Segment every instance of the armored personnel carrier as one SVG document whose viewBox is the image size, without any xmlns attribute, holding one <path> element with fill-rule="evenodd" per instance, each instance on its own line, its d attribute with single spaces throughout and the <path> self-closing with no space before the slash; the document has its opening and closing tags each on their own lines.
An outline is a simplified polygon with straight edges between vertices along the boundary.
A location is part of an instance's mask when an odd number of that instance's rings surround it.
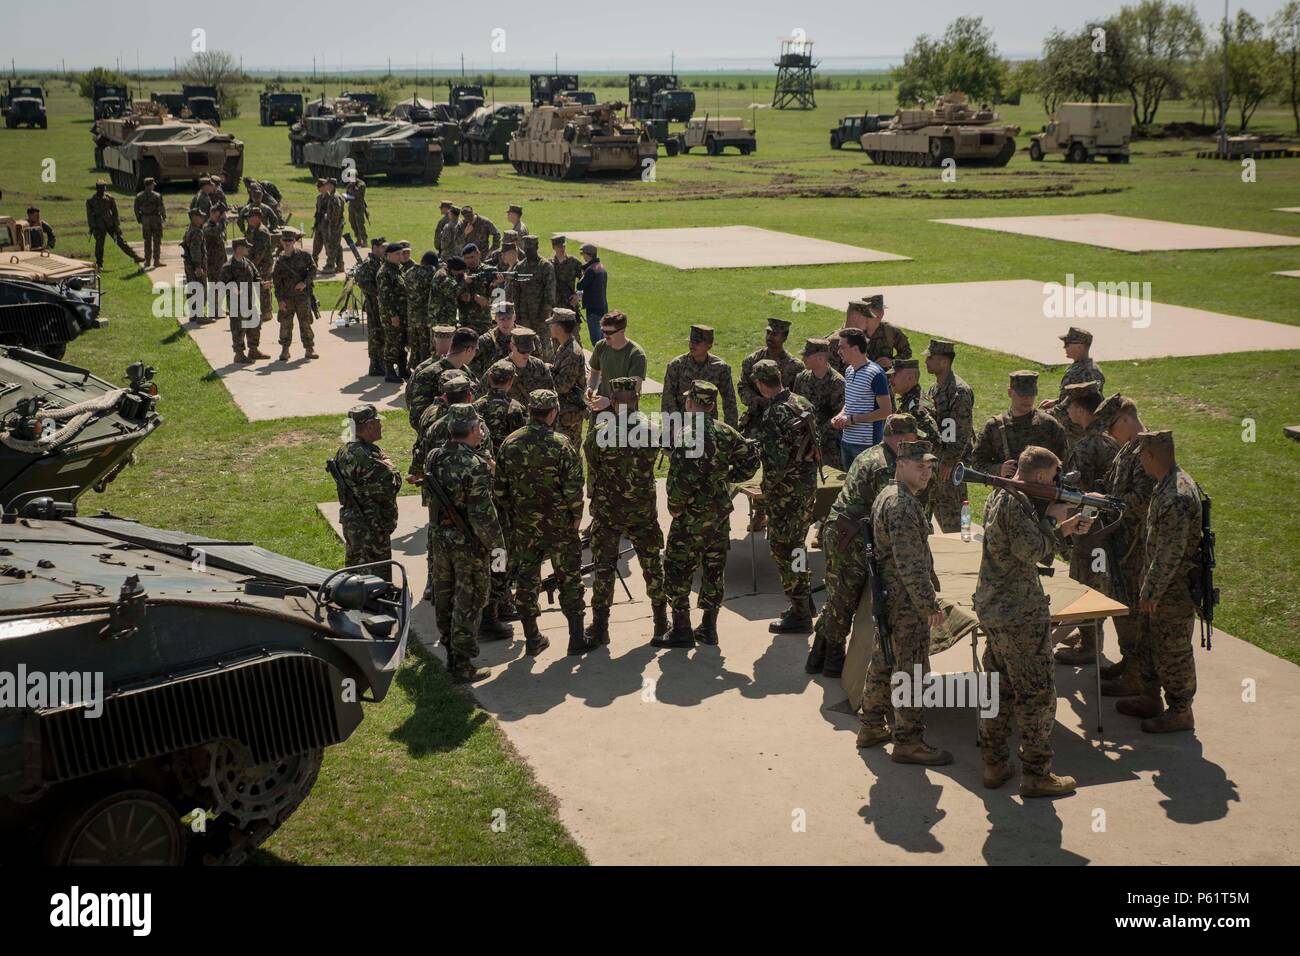
<svg viewBox="0 0 1300 956">
<path fill-rule="evenodd" d="M 461 126 L 451 107 L 445 104 L 436 103 L 414 96 L 409 100 L 402 101 L 393 108 L 389 118 L 410 122 L 431 130 L 437 136 L 442 149 L 444 165 L 458 165 L 463 155 Z"/>
<path fill-rule="evenodd" d="M 365 179 L 378 175 L 437 183 L 444 164 L 442 147 L 436 130 L 407 122 L 392 120 L 374 120 L 344 124 L 325 142 L 308 142 L 303 146 L 302 155 L 314 176 L 343 180 L 346 169 L 351 168 Z"/>
<path fill-rule="evenodd" d="M 610 173 L 631 176 L 640 176 L 647 159 L 653 161 L 657 153 L 657 144 L 643 125 L 635 121 L 620 119 L 617 114 L 624 104 L 616 102 L 593 106 L 569 105 L 536 107 L 529 113 L 510 141 L 508 157 L 517 172 L 529 175 L 572 180 L 591 173 Z"/>
<path fill-rule="evenodd" d="M 3 503 L 0 525 L 0 673 L 12 677 L 0 708 L 0 861 L 6 864 L 108 865 L 238 864 L 294 812 L 315 784 L 325 748 L 349 738 L 364 717 L 362 701 L 382 701 L 405 654 L 411 599 L 401 566 L 392 563 L 396 586 L 375 574 L 376 566 L 330 571 L 275 554 L 251 544 L 147 527 L 109 513 L 79 517 L 74 503 L 80 493 L 111 478 L 129 458 L 131 448 L 158 424 L 149 369 L 133 366 L 131 386 L 122 391 L 73 367 L 0 349 L 0 374 L 13 390 L 0 397 Z"/>
<path fill-rule="evenodd" d="M 40 85 L 28 84 L 16 85 L 9 81 L 7 92 L 0 98 L 0 113 L 3 113 L 6 128 L 12 129 L 22 125 L 32 128 L 46 129 L 48 125 L 44 92 Z"/>
<path fill-rule="evenodd" d="M 517 104 L 504 104 L 492 107 L 481 107 L 462 123 L 462 150 L 469 163 L 487 163 L 496 154 L 508 160 L 509 143 L 523 121 L 524 107 Z"/>
<path fill-rule="evenodd" d="M 142 189 L 144 178 L 152 177 L 159 186 L 167 182 L 195 183 L 200 176 L 224 172 L 227 189 L 234 190 L 242 179 L 244 143 L 202 121 L 167 117 L 159 112 L 154 114 L 136 112 L 123 117 L 96 121 L 91 131 L 94 140 L 96 169 L 108 171 L 113 184 L 119 188 L 134 193 Z"/>
<path fill-rule="evenodd" d="M 344 99 L 329 99 L 323 96 L 306 104 L 302 121 L 290 125 L 289 133 L 290 157 L 292 165 L 299 167 L 306 166 L 305 147 L 308 143 L 321 143 L 329 141 L 341 127 L 349 123 L 365 122 L 371 119 L 360 104 Z"/>
<path fill-rule="evenodd" d="M 962 165 L 982 165 L 1005 166 L 1014 154 L 1016 147 L 1014 138 L 1020 131 L 1018 126 L 999 123 L 999 115 L 988 107 L 972 108 L 961 93 L 950 93 L 937 99 L 933 109 L 927 109 L 922 102 L 916 109 L 898 110 L 891 121 L 878 131 L 861 135 L 861 145 L 874 164 L 933 167 L 950 158 Z"/>
</svg>

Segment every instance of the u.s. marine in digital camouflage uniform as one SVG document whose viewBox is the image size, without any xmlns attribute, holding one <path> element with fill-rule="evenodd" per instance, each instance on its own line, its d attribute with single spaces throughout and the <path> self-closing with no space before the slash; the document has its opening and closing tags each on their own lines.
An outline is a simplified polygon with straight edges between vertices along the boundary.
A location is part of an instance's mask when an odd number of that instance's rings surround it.
<svg viewBox="0 0 1300 956">
<path fill-rule="evenodd" d="M 520 237 L 522 256 L 514 268 L 514 273 L 507 296 L 515 303 L 517 322 L 537 333 L 541 346 L 541 358 L 548 362 L 552 361 L 553 345 L 545 323 L 557 304 L 555 274 L 551 263 L 538 255 L 538 237 L 529 235 Z"/>
<path fill-rule="evenodd" d="M 931 495 L 934 516 L 944 533 L 959 532 L 961 507 L 968 498 L 967 484 L 954 485 L 951 476 L 957 464 L 968 460 L 974 445 L 973 411 L 975 399 L 973 389 L 951 369 L 956 350 L 952 342 L 932 339 L 924 355 L 926 368 L 937 379 L 927 390 L 926 397 L 933 409 L 935 422 L 940 429 L 934 450 L 939 458 Z"/>
<path fill-rule="evenodd" d="M 491 220 L 475 213 L 471 205 L 464 205 L 461 209 L 461 222 L 455 233 L 455 241 L 460 243 L 461 249 L 471 244 L 476 245 L 484 259 L 502 245 L 502 234 Z"/>
<path fill-rule="evenodd" d="M 95 256 L 96 268 L 102 270 L 105 239 L 111 237 L 119 248 L 129 257 L 138 264 L 142 264 L 144 260 L 136 254 L 125 241 L 121 233 L 120 220 L 115 198 L 107 192 L 107 181 L 100 180 L 96 182 L 94 194 L 86 200 L 85 206 L 87 227 L 95 241 Z"/>
<path fill-rule="evenodd" d="M 280 361 L 289 360 L 295 317 L 307 359 L 315 359 L 312 302 L 312 287 L 316 271 L 314 262 L 309 253 L 295 246 L 302 233 L 286 226 L 280 230 L 281 250 L 272 273 L 272 278 L 278 302 L 279 343 L 281 347 Z"/>
<path fill-rule="evenodd" d="M 260 294 L 262 286 L 261 274 L 248 256 L 249 242 L 241 236 L 233 241 L 233 258 L 222 267 L 218 279 L 227 297 L 226 310 L 230 328 L 235 363 L 248 364 L 265 355 L 259 351 L 261 315 L 258 306 L 253 297 Z"/>
<path fill-rule="evenodd" d="M 731 485 L 751 478 L 761 462 L 758 448 L 730 426 L 713 418 L 719 397 L 715 384 L 698 380 L 689 387 L 686 411 L 690 413 L 679 439 L 670 453 L 667 483 L 668 505 L 672 519 L 664 555 L 665 589 L 673 612 L 670 633 L 653 638 L 651 644 L 662 647 L 693 647 L 696 641 L 717 644 L 716 618 L 723 599 L 726 560 L 730 541 L 730 514 L 733 509 Z M 704 613 L 700 627 L 692 631 L 689 608 L 691 584 L 697 569 L 702 570 L 698 604 Z"/>
<path fill-rule="evenodd" d="M 202 229 L 205 269 L 208 282 L 209 294 L 208 308 L 210 312 L 209 318 L 216 319 L 221 313 L 221 302 L 214 285 L 220 281 L 220 273 L 227 260 L 224 219 L 226 208 L 222 203 L 213 203 L 209 210 L 209 217 Z"/>
<path fill-rule="evenodd" d="M 1069 419 L 1066 409 L 1067 388 L 1074 384 L 1096 382 L 1099 389 L 1104 389 L 1105 375 L 1088 354 L 1093 338 L 1092 333 L 1077 327 L 1071 327 L 1066 334 L 1059 337 L 1063 344 L 1066 354 L 1073 361 L 1062 376 L 1059 397 L 1055 400 L 1044 400 L 1039 407 L 1051 413 L 1065 429 L 1067 440 L 1067 448 L 1082 437 L 1083 431 Z"/>
<path fill-rule="evenodd" d="M 583 264 L 578 258 L 567 255 L 566 246 L 567 238 L 562 235 L 555 235 L 550 239 L 554 255 L 550 260 L 556 280 L 556 299 L 557 305 L 576 309 L 577 283 L 583 272 Z"/>
<path fill-rule="evenodd" d="M 1010 373 L 1009 392 L 1013 406 L 1009 411 L 988 419 L 982 428 L 971 455 L 971 464 L 978 470 L 994 475 L 1001 474 L 1004 464 L 1014 463 L 1025 448 L 1031 446 L 1046 448 L 1063 461 L 1067 455 L 1067 443 L 1064 430 L 1057 420 L 1033 406 L 1033 399 L 1038 393 L 1038 372 L 1023 370 Z"/>
<path fill-rule="evenodd" d="M 585 356 L 576 337 L 578 322 L 576 313 L 566 308 L 556 308 L 547 319 L 548 337 L 553 346 L 549 367 L 560 404 L 556 428 L 573 442 L 576 448 L 581 446 L 583 424 L 588 415 L 584 391 L 588 376 Z"/>
<path fill-rule="evenodd" d="M 714 328 L 694 323 L 690 328 L 688 351 L 672 359 L 666 367 L 661 398 L 661 413 L 682 413 L 684 407 L 682 397 L 694 381 L 711 381 L 718 389 L 723 420 L 734 429 L 738 424 L 736 394 L 731 368 L 725 360 L 710 351 L 714 341 Z"/>
<path fill-rule="evenodd" d="M 775 362 L 780 370 L 782 383 L 786 388 L 792 388 L 797 377 L 805 366 L 785 350 L 791 324 L 789 320 L 772 317 L 767 320 L 765 332 L 765 346 L 755 351 L 742 360 L 739 381 L 736 386 L 740 400 L 745 406 L 745 411 L 740 417 L 737 427 L 746 438 L 753 439 L 757 437 L 759 427 L 768 403 L 754 386 L 752 380 L 753 367 L 760 360 L 769 359 Z M 758 502 L 754 505 L 750 526 L 751 531 L 760 530 L 766 526 L 767 516 L 767 502 Z"/>
<path fill-rule="evenodd" d="M 801 357 L 807 367 L 799 373 L 792 388 L 793 392 L 805 398 L 812 404 L 818 423 L 822 460 L 828 467 L 841 468 L 840 433 L 831 426 L 831 420 L 844 409 L 845 385 L 843 376 L 830 366 L 829 359 L 832 350 L 830 340 L 821 338 L 807 338 Z"/>
<path fill-rule="evenodd" d="M 154 177 L 146 177 L 143 182 L 144 187 L 134 198 L 133 210 L 136 220 L 141 225 L 144 251 L 142 267 L 147 270 L 151 264 L 156 267 L 160 264 L 161 241 L 166 218 L 165 204 L 163 198 L 154 188 L 155 181 Z"/>
<path fill-rule="evenodd" d="M 588 468 L 592 522 L 591 550 L 595 567 L 592 590 L 593 621 L 587 636 L 604 644 L 609 644 L 608 626 L 621 540 L 625 535 L 635 549 L 652 607 L 654 635 L 662 635 L 669 631 L 662 560 L 663 534 L 658 518 L 654 470 L 658 449 L 651 424 L 637 409 L 637 379 L 622 376 L 610 382 L 611 406 L 597 415 L 587 433 L 583 448 Z M 638 431 L 647 440 L 638 442 Z M 625 420 L 619 420 L 621 409 Z"/>
<path fill-rule="evenodd" d="M 897 358 L 888 374 L 893 407 L 896 411 L 910 415 L 915 419 L 918 439 L 930 442 L 933 449 L 936 445 L 939 437 L 939 426 L 934 414 L 924 401 L 920 385 L 919 360 L 911 358 Z M 931 484 L 918 494 L 926 509 L 927 519 L 933 516 L 933 499 L 937 482 L 937 469 L 933 469 Z"/>
<path fill-rule="evenodd" d="M 275 263 L 276 251 L 274 238 L 263 221 L 260 211 L 255 210 L 250 217 L 245 236 L 248 243 L 249 253 L 248 258 L 257 270 L 262 281 L 258 289 L 259 323 L 269 322 L 274 312 L 272 293 L 272 276 Z M 254 358 L 268 358 L 258 349 L 253 347 L 248 354 Z"/>
<path fill-rule="evenodd" d="M 185 305 L 187 318 L 194 319 L 203 310 L 203 292 L 206 285 L 206 262 L 204 253 L 202 229 L 204 222 L 204 214 L 195 208 L 189 211 L 190 223 L 181 239 L 182 260 L 186 285 Z"/>
<path fill-rule="evenodd" d="M 350 566 L 389 561 L 391 557 L 391 537 L 397 526 L 397 497 L 402 481 L 400 473 L 377 444 L 382 436 L 382 421 L 373 405 L 359 405 L 348 411 L 356 437 L 339 448 L 333 459 L 341 477 L 340 500 L 340 518 L 346 549 L 346 564 Z M 391 581 L 391 565 L 368 571 Z"/>
</svg>

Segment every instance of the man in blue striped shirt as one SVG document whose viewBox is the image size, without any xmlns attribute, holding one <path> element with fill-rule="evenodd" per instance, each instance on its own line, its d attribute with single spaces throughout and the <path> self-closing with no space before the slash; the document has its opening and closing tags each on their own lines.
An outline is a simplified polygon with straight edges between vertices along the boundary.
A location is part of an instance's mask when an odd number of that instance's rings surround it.
<svg viewBox="0 0 1300 956">
<path fill-rule="evenodd" d="M 856 456 L 882 440 L 882 423 L 894 410 L 887 377 L 883 369 L 867 358 L 868 340 L 864 330 L 846 327 L 839 332 L 838 350 L 845 367 L 845 401 L 843 410 L 830 422 L 841 434 L 842 467 L 847 470 Z"/>
</svg>

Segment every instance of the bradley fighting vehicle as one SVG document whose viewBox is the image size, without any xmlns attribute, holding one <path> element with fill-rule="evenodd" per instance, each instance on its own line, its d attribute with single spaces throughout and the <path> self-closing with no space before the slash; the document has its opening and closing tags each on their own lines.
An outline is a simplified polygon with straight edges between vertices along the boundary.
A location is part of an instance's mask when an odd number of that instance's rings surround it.
<svg viewBox="0 0 1300 956">
<path fill-rule="evenodd" d="M 469 163 L 487 163 L 496 154 L 508 160 L 509 144 L 515 132 L 523 121 L 524 107 L 517 104 L 503 104 L 495 106 L 481 106 L 462 122 L 462 150 Z"/>
<path fill-rule="evenodd" d="M 302 94 L 279 91 L 262 91 L 259 95 L 259 125 L 270 126 L 282 121 L 291 126 L 304 115 L 304 102 Z"/>
<path fill-rule="evenodd" d="M 463 154 L 461 125 L 452 108 L 445 104 L 436 103 L 414 96 L 409 100 L 400 101 L 392 110 L 389 118 L 410 122 L 433 131 L 438 138 L 442 151 L 444 165 L 458 165 Z"/>
<path fill-rule="evenodd" d="M 937 166 L 950 157 L 962 165 L 982 165 L 1005 166 L 1015 153 L 1015 137 L 1020 131 L 1018 126 L 1001 124 L 997 113 L 986 107 L 972 108 L 961 93 L 950 93 L 937 99 L 933 109 L 926 109 L 923 102 L 915 109 L 897 111 L 891 121 L 878 131 L 863 134 L 860 141 L 864 150 L 875 164 L 907 166 Z"/>
<path fill-rule="evenodd" d="M 589 173 L 613 173 L 639 177 L 647 160 L 653 161 L 657 154 L 657 144 L 643 125 L 635 121 L 620 119 L 616 114 L 624 105 L 618 102 L 587 106 L 568 103 L 562 98 L 559 106 L 538 106 L 530 112 L 510 141 L 508 158 L 519 173 L 552 178 L 577 179 Z"/>
<path fill-rule="evenodd" d="M 125 86 L 98 82 L 93 84 L 92 98 L 93 110 L 93 118 L 97 120 L 121 116 L 131 111 L 132 102 L 129 90 Z"/>
<path fill-rule="evenodd" d="M 367 120 L 343 124 L 325 141 L 309 141 L 302 146 L 302 156 L 314 176 L 334 178 L 345 182 L 345 169 L 354 169 L 356 174 L 367 180 L 377 175 L 436 183 L 445 164 L 438 130 L 398 120 Z M 304 119 L 304 126 L 327 120 L 326 116 Z"/>
<path fill-rule="evenodd" d="M 142 190 L 144 178 L 153 177 L 160 187 L 167 182 L 195 183 L 200 176 L 224 173 L 227 191 L 237 189 L 242 176 L 244 144 L 228 133 L 221 132 L 206 122 L 195 119 L 178 119 L 162 115 L 160 109 L 153 113 L 135 112 L 123 117 L 98 120 L 90 130 L 94 139 L 96 168 L 108 171 L 114 186 L 132 193 Z"/>
<path fill-rule="evenodd" d="M 121 389 L 85 371 L 25 351 L 0 350 L 0 570 L 0 863 L 42 862 L 59 865 L 239 863 L 289 817 L 310 793 L 327 747 L 349 738 L 363 717 L 362 702 L 382 700 L 406 651 L 411 597 L 400 565 L 392 565 L 396 587 L 374 573 L 376 566 L 330 571 L 272 553 L 248 542 L 222 541 L 201 533 L 159 530 L 107 513 L 79 516 L 76 501 L 91 487 L 101 490 L 129 461 L 135 448 L 159 423 L 151 369 L 135 364 Z"/>
<path fill-rule="evenodd" d="M 4 117 L 6 128 L 13 129 L 24 124 L 31 128 L 46 129 L 48 124 L 44 91 L 39 85 L 31 84 L 14 85 L 10 80 L 6 94 L 0 95 L 0 112 Z"/>
<path fill-rule="evenodd" d="M 55 358 L 62 358 L 68 343 L 83 332 L 99 325 L 100 291 L 98 274 L 91 263 L 54 254 L 45 249 L 32 249 L 27 223 L 0 215 L 0 345 L 38 350 Z"/>
</svg>

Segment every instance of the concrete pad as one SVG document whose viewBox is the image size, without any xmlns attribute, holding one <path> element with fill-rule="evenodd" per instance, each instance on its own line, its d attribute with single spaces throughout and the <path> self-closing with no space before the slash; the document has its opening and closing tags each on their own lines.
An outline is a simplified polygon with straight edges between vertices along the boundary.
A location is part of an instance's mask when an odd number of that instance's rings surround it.
<svg viewBox="0 0 1300 956">
<path fill-rule="evenodd" d="M 1300 213 L 1300 206 L 1296 207 L 1285 207 L 1277 208 L 1273 211 L 1287 212 L 1292 213 Z"/>
<path fill-rule="evenodd" d="M 892 764 L 887 746 L 859 752 L 853 744 L 858 723 L 837 680 L 803 673 L 809 635 L 771 635 L 766 626 L 785 605 L 765 542 L 757 542 L 759 594 L 749 595 L 749 549 L 743 504 L 733 516 L 726 604 L 719 618 L 720 647 L 665 651 L 649 647 L 651 613 L 634 559 L 624 567 L 633 602 L 618 588 L 611 616 L 611 645 L 580 658 L 564 657 L 565 622 L 558 608 L 545 608 L 539 622 L 553 646 L 534 660 L 523 655 L 522 638 L 483 644 L 480 661 L 494 673 L 471 691 L 558 801 L 559 817 L 596 864 L 797 864 L 1002 863 L 1139 865 L 1284 864 L 1300 850 L 1300 830 L 1289 798 L 1300 782 L 1294 751 L 1300 711 L 1300 669 L 1220 631 L 1212 653 L 1198 651 L 1197 733 L 1150 737 L 1104 702 L 1105 734 L 1095 734 L 1093 673 L 1057 667 L 1056 768 L 1079 778 L 1079 794 L 1056 801 L 1024 801 L 1011 783 L 994 792 L 982 788 L 973 709 L 929 710 L 927 739 L 954 752 L 954 765 L 932 769 Z M 404 555 L 424 547 L 418 499 L 403 497 L 395 546 Z M 969 670 L 972 648 L 964 641 L 932 660 L 936 671 Z M 1259 690 L 1256 703 L 1242 703 L 1242 681 L 1250 679 Z M 431 614 L 424 604 L 414 624 L 428 638 Z M 812 551 L 814 582 L 822 579 L 821 555 Z M 668 524 L 661 482 L 660 517 Z"/>
<path fill-rule="evenodd" d="M 1273 275 L 1287 277 L 1300 278 L 1300 270 L 1294 270 L 1292 271 L 1284 271 L 1274 272 Z"/>
<path fill-rule="evenodd" d="M 1227 315 L 1188 307 L 1150 302 L 1148 326 L 1138 328 L 1131 317 L 1095 318 L 1087 316 L 1137 316 L 1142 303 L 1133 298 L 1030 280 L 995 281 L 792 290 L 774 290 L 773 294 L 791 297 L 803 296 L 807 302 L 842 311 L 851 299 L 884 292 L 891 323 L 922 334 L 913 338 L 913 352 L 922 351 L 928 335 L 1021 356 L 1046 365 L 1067 364 L 1059 338 L 1072 324 L 1088 328 L 1095 336 L 1091 354 L 1098 362 L 1300 348 L 1300 327 Z M 1074 311 L 1058 318 L 1045 315 L 1047 303 L 1055 296 L 1074 305 Z M 824 332 L 825 324 L 812 326 L 817 332 Z"/>
<path fill-rule="evenodd" d="M 748 226 L 671 228 L 576 232 L 568 233 L 570 241 L 579 244 L 589 241 L 601 249 L 607 249 L 683 269 L 763 267 L 863 262 L 908 261 L 908 257 L 846 244 Z"/>
<path fill-rule="evenodd" d="M 1107 214 L 1086 214 L 950 219 L 932 220 L 941 223 L 1091 245 L 1131 252 L 1288 246 L 1300 245 L 1300 237 L 1194 225 Z"/>
</svg>

